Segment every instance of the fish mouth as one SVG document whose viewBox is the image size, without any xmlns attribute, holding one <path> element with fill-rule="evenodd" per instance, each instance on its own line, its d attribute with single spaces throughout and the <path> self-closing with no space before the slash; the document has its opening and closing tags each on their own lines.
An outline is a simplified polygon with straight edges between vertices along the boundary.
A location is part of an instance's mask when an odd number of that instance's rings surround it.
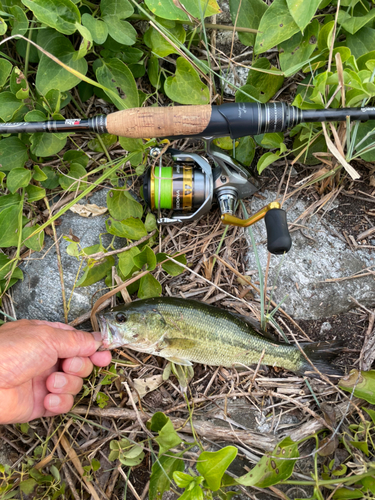
<svg viewBox="0 0 375 500">
<path fill-rule="evenodd" d="M 98 315 L 98 323 L 102 338 L 102 344 L 99 349 L 99 351 L 108 350 L 116 348 L 128 343 L 122 337 L 116 326 L 111 325 L 106 319 L 104 315 Z"/>
</svg>

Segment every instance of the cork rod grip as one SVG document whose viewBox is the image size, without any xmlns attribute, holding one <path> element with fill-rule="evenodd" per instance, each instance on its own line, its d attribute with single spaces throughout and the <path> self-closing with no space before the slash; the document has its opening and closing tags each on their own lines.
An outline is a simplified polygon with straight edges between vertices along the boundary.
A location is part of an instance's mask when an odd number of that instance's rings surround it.
<svg viewBox="0 0 375 500">
<path fill-rule="evenodd" d="M 197 105 L 195 106 L 187 106 L 134 108 L 116 112 L 107 116 L 107 127 L 108 133 L 115 135 L 132 138 L 140 138 L 186 136 L 191 136 L 199 134 L 206 128 L 210 121 L 212 109 L 210 105 Z"/>
</svg>

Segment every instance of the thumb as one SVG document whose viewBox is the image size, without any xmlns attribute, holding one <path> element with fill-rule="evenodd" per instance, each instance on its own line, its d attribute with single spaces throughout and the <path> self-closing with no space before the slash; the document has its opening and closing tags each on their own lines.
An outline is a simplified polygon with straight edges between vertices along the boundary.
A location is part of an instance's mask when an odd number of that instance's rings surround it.
<svg viewBox="0 0 375 500">
<path fill-rule="evenodd" d="M 100 332 L 89 333 L 81 330 L 69 329 L 53 328 L 52 335 L 48 335 L 46 340 L 50 347 L 56 352 L 57 358 L 67 358 L 79 356 L 88 357 L 94 354 L 102 344 Z"/>
</svg>

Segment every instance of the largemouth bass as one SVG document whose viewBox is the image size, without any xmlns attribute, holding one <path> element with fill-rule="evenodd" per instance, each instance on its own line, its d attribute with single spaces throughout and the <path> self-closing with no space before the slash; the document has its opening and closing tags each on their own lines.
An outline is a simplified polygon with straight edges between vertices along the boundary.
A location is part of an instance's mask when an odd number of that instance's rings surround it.
<svg viewBox="0 0 375 500">
<path fill-rule="evenodd" d="M 286 368 L 298 374 L 313 372 L 313 368 L 296 345 L 281 343 L 275 339 L 266 337 L 259 333 L 247 319 L 210 305 L 196 301 L 177 298 L 151 298 L 133 302 L 127 305 L 118 306 L 99 316 L 99 320 L 103 343 L 101 349 L 111 349 L 123 346 L 134 350 L 159 356 L 180 365 L 190 365 L 194 362 L 213 366 L 236 367 L 258 363 L 263 353 L 262 364 Z M 342 350 L 341 344 L 321 342 L 319 343 L 302 343 L 304 353 L 321 372 L 328 375 L 341 375 L 343 373 L 328 363 Z"/>
</svg>

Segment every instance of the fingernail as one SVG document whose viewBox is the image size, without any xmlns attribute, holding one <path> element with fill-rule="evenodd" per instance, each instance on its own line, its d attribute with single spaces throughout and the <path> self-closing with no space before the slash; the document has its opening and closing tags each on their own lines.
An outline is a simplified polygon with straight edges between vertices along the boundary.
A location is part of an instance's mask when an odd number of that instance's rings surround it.
<svg viewBox="0 0 375 500">
<path fill-rule="evenodd" d="M 81 371 L 83 367 L 84 363 L 82 358 L 78 357 L 75 357 L 73 358 L 72 359 L 69 367 L 69 371 L 72 372 L 77 373 Z"/>
<path fill-rule="evenodd" d="M 61 401 L 59 396 L 51 394 L 49 397 L 49 406 L 52 407 L 56 407 L 60 405 Z"/>
<path fill-rule="evenodd" d="M 95 340 L 97 344 L 97 348 L 99 348 L 102 344 L 102 336 L 100 332 L 92 332 L 92 336 L 93 335 Z"/>
<path fill-rule="evenodd" d="M 54 388 L 59 389 L 65 386 L 67 382 L 66 378 L 64 375 L 57 373 L 55 374 L 54 383 Z"/>
</svg>

